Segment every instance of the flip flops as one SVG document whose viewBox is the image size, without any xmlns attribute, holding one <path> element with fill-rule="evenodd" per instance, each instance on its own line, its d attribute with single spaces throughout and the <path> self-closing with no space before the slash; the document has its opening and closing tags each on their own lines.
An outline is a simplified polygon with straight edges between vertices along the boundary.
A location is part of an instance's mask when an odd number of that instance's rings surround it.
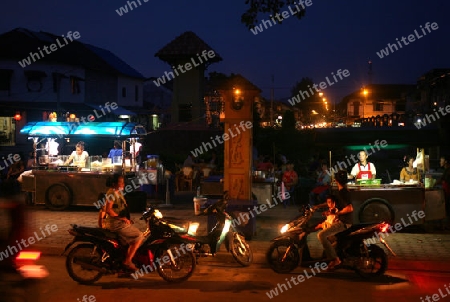
<svg viewBox="0 0 450 302">
<path fill-rule="evenodd" d="M 338 266 L 342 263 L 340 260 L 335 261 L 337 260 L 332 260 L 328 265 L 327 269 L 325 270 L 328 271 L 333 271 L 337 268 L 335 267 Z"/>
</svg>

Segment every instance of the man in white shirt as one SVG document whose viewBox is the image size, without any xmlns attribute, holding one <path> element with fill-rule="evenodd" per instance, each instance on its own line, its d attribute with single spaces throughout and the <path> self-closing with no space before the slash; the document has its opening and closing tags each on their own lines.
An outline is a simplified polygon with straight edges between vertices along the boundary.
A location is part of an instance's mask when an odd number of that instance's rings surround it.
<svg viewBox="0 0 450 302">
<path fill-rule="evenodd" d="M 356 179 L 375 179 L 376 177 L 376 169 L 373 163 L 371 163 L 367 161 L 368 156 L 366 152 L 367 151 L 360 151 L 358 155 L 360 162 L 356 164 L 355 165 L 352 169 L 351 171 L 351 175 Z"/>
</svg>

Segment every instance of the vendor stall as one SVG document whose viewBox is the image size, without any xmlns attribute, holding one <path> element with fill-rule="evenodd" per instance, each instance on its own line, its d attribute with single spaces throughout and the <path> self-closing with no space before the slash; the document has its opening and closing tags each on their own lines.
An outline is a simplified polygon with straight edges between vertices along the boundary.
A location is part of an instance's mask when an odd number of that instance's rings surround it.
<svg viewBox="0 0 450 302">
<path fill-rule="evenodd" d="M 363 178 L 349 175 L 349 180 L 348 187 L 353 207 L 353 217 L 354 223 L 367 223 L 384 221 L 396 224 L 397 223 L 404 227 L 410 225 L 419 225 L 431 220 L 441 220 L 445 218 L 445 204 L 444 195 L 441 188 L 434 185 L 443 173 L 435 173 L 430 167 L 430 159 L 423 148 L 415 148 L 417 153 L 415 157 L 408 157 L 408 168 L 398 168 L 401 176 L 401 171 L 410 171 L 405 173 L 411 176 L 407 179 L 396 178 L 387 170 L 384 174 L 383 164 L 378 165 L 376 176 Z M 360 150 L 366 150 L 367 146 L 352 146 L 347 148 L 353 151 L 357 151 L 358 159 Z M 387 157 L 387 147 L 375 153 L 381 159 Z M 406 151 L 398 146 L 390 144 L 391 149 L 399 148 L 405 152 L 410 152 L 410 149 Z M 337 187 L 333 186 L 333 193 L 336 193 Z M 375 158 L 375 165 L 379 164 Z"/>
<path fill-rule="evenodd" d="M 348 186 L 354 211 L 353 221 L 364 223 L 383 221 L 391 223 L 401 223 L 404 221 L 411 224 L 423 224 L 423 217 L 419 219 L 413 219 L 412 223 L 408 220 L 414 212 L 425 211 L 425 189 L 420 185 L 393 185 L 389 184 L 379 185 L 350 184 Z"/>
<path fill-rule="evenodd" d="M 141 171 L 135 163 L 134 152 L 129 159 L 124 156 L 117 158 L 104 158 L 100 155 L 90 156 L 87 161 L 81 164 L 75 162 L 70 165 L 66 165 L 67 155 L 48 156 L 44 155 L 37 159 L 31 173 L 22 176 L 22 191 L 33 193 L 35 204 L 44 204 L 52 210 L 63 210 L 72 205 L 86 205 L 100 207 L 103 202 L 98 200 L 99 194 L 107 192 L 106 180 L 114 173 L 123 173 L 126 177 L 126 188 L 124 194 L 127 200 L 133 199 L 143 183 L 146 183 L 151 176 L 147 171 Z M 34 151 L 36 155 L 36 147 L 41 141 L 51 138 L 63 141 L 68 140 L 81 140 L 92 137 L 113 140 L 121 140 L 124 148 L 128 142 L 131 146 L 140 138 L 146 135 L 146 131 L 142 126 L 135 123 L 123 122 L 91 122 L 82 124 L 67 122 L 29 122 L 20 132 L 33 140 Z"/>
</svg>

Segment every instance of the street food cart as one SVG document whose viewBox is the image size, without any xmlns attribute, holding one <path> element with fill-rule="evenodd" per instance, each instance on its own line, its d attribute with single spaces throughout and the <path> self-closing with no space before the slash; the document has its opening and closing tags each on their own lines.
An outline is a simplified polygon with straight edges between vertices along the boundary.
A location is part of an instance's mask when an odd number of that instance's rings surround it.
<svg viewBox="0 0 450 302">
<path fill-rule="evenodd" d="M 36 204 L 44 204 L 52 210 L 63 210 L 72 205 L 101 206 L 98 199 L 99 194 L 107 192 L 106 180 L 114 173 L 123 173 L 126 178 L 126 184 L 131 186 L 130 192 L 125 192 L 125 198 L 130 201 L 138 192 L 142 183 L 142 179 L 148 178 L 150 174 L 140 171 L 134 160 L 134 154 L 131 152 L 131 158 L 127 159 L 123 156 L 112 160 L 98 155 L 90 156 L 88 162 L 81 164 L 76 163 L 69 166 L 64 164 L 68 156 L 62 155 L 52 157 L 44 156 L 37 159 L 31 173 L 22 177 L 22 191 L 31 192 Z M 121 140 L 125 155 L 126 143 L 134 144 L 136 140 L 146 135 L 146 130 L 139 124 L 127 122 L 90 122 L 85 124 L 66 122 L 31 122 L 26 124 L 20 132 L 33 140 L 34 151 L 36 155 L 36 147 L 40 141 L 50 138 L 57 138 L 63 140 L 82 140 L 89 137 Z"/>
<path fill-rule="evenodd" d="M 350 192 L 350 197 L 354 210 L 353 218 L 355 222 L 365 223 L 383 221 L 393 223 L 401 223 L 402 219 L 409 224 L 422 224 L 424 219 L 413 219 L 413 223 L 410 223 L 408 219 L 414 212 L 424 211 L 425 201 L 425 190 L 420 184 L 410 185 L 376 184 L 378 185 L 353 184 L 349 184 L 348 188 Z"/>
<path fill-rule="evenodd" d="M 377 168 L 377 176 L 383 179 L 353 180 L 347 185 L 350 192 L 350 197 L 354 209 L 353 214 L 353 221 L 356 223 L 368 223 L 372 222 L 385 221 L 393 223 L 399 223 L 404 226 L 410 225 L 421 225 L 428 221 L 439 220 L 444 219 L 446 215 L 444 194 L 440 187 L 434 185 L 436 180 L 440 178 L 441 173 L 434 173 L 430 166 L 430 159 L 423 148 L 416 148 L 417 152 L 413 167 L 417 167 L 419 175 L 419 181 L 402 182 L 396 179 L 392 179 L 388 170 L 386 170 L 386 177 L 383 177 L 383 170 Z M 387 158 L 388 150 L 396 149 L 401 150 L 405 149 L 405 145 L 391 145 L 375 153 L 380 159 Z M 346 148 L 352 151 L 366 150 L 369 146 L 364 145 L 362 146 L 347 146 Z M 420 219 L 416 219 L 418 211 L 423 211 L 424 215 Z M 334 185 L 332 190 L 334 194 L 337 193 L 337 186 Z M 331 161 L 331 150 L 330 152 L 330 163 Z"/>
</svg>

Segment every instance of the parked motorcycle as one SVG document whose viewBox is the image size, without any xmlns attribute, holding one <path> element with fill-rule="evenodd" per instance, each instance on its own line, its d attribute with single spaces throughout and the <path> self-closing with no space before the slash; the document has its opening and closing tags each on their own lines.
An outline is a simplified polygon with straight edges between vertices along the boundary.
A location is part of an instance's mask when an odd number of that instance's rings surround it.
<svg viewBox="0 0 450 302">
<path fill-rule="evenodd" d="M 354 270 L 361 276 L 367 278 L 383 275 L 387 268 L 388 264 L 387 256 L 384 250 L 378 246 L 373 244 L 369 245 L 365 243 L 365 239 L 376 238 L 395 256 L 395 254 L 380 234 L 386 232 L 390 224 L 384 223 L 360 224 L 353 225 L 348 229 L 335 235 L 334 245 L 338 256 L 342 262 L 337 268 L 345 268 Z M 270 266 L 275 272 L 282 273 L 286 273 L 295 269 L 299 264 L 308 265 L 310 261 L 316 262 L 321 260 L 311 258 L 307 242 L 307 236 L 316 229 L 309 224 L 314 212 L 312 208 L 308 206 L 303 211 L 303 216 L 302 214 L 281 228 L 282 235 L 274 238 L 266 254 L 267 260 Z"/>
<path fill-rule="evenodd" d="M 206 236 L 196 236 L 195 239 L 196 240 L 194 252 L 198 258 L 203 256 L 205 257 L 210 255 L 214 256 L 219 249 L 221 244 L 225 242 L 226 250 L 231 253 L 234 259 L 243 266 L 249 266 L 253 260 L 253 254 L 250 245 L 246 242 L 245 237 L 237 228 L 233 222 L 233 218 L 226 212 L 227 200 L 227 196 L 225 193 L 224 198 L 204 209 L 200 215 L 215 215 L 217 222 L 216 224 Z"/>
<path fill-rule="evenodd" d="M 178 233 L 164 220 L 160 211 L 154 208 L 149 208 L 140 219 L 146 221 L 147 228 L 144 233 L 144 239 L 133 259 L 133 263 L 139 268 L 145 268 L 145 272 L 154 268 L 163 279 L 169 282 L 181 282 L 187 280 L 192 274 L 196 266 L 195 258 L 192 252 L 194 244 L 189 244 L 190 240 L 186 238 L 185 233 Z M 69 275 L 72 279 L 82 284 L 90 284 L 96 282 L 104 275 L 110 274 L 129 275 L 130 271 L 123 267 L 123 262 L 129 247 L 121 243 L 117 234 L 105 229 L 73 225 L 69 232 L 75 238 L 66 247 L 63 254 L 67 252 L 72 245 L 79 243 L 67 253 L 66 268 Z"/>
</svg>

